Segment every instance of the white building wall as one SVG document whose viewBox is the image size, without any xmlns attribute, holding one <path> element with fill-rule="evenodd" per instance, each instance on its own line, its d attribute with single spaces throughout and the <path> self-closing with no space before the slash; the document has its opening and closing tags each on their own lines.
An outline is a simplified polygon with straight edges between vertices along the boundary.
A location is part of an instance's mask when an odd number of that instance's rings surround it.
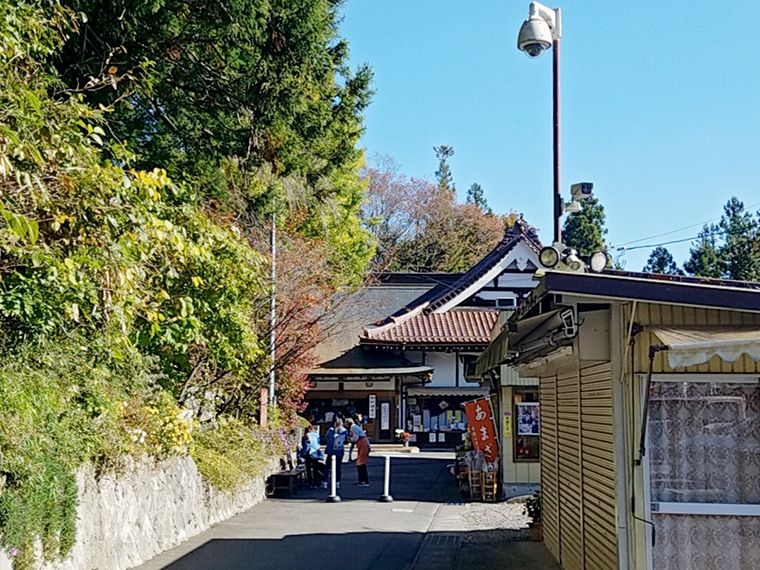
<svg viewBox="0 0 760 570">
<path fill-rule="evenodd" d="M 456 386 L 456 357 L 455 353 L 434 352 L 427 352 L 425 362 L 426 365 L 434 368 L 433 379 L 426 387 L 436 388 L 439 387 L 452 387 Z M 464 385 L 463 372 L 460 365 L 459 377 L 460 379 L 460 385 Z"/>
</svg>

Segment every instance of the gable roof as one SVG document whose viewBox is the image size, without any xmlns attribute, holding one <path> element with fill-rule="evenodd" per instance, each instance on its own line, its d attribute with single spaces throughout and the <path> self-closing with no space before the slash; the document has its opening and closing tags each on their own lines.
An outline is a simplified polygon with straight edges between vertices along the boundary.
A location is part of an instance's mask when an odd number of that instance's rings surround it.
<svg viewBox="0 0 760 570">
<path fill-rule="evenodd" d="M 365 329 L 361 344 L 382 345 L 430 346 L 469 347 L 474 348 L 487 346 L 490 341 L 491 330 L 498 319 L 499 312 L 495 310 L 479 309 L 461 309 L 440 313 L 425 313 L 421 305 L 417 310 L 386 325 L 372 329 Z"/>
<path fill-rule="evenodd" d="M 446 311 L 473 294 L 472 290 L 483 280 L 488 281 L 496 277 L 503 270 L 500 266 L 507 256 L 515 250 L 519 244 L 524 243 L 537 257 L 542 247 L 535 228 L 528 225 L 521 217 L 512 227 L 507 229 L 502 239 L 497 246 L 474 266 L 448 288 L 430 300 L 424 312 L 429 313 Z"/>
</svg>

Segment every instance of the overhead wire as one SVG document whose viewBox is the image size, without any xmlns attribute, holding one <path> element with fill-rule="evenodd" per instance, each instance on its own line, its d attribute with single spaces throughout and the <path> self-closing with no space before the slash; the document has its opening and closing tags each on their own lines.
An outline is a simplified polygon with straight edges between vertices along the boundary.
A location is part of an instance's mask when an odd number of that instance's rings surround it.
<svg viewBox="0 0 760 570">
<path fill-rule="evenodd" d="M 675 230 L 626 242 L 622 244 L 610 246 L 610 249 L 615 249 L 622 252 L 640 249 L 659 247 L 676 243 L 680 243 L 697 239 L 701 237 L 717 236 L 725 233 L 725 230 L 720 230 L 686 238 L 659 243 L 630 247 L 627 245 L 678 233 L 696 227 L 704 226 L 709 223 L 721 219 L 721 216 L 719 216 L 700 223 L 694 224 Z M 749 211 L 756 207 L 760 207 L 760 202 L 746 207 L 745 210 Z"/>
</svg>

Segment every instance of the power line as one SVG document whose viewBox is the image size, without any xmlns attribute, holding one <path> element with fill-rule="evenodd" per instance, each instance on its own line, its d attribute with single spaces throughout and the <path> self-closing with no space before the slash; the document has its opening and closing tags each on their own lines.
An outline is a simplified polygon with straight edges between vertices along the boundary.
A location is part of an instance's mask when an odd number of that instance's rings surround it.
<svg viewBox="0 0 760 570">
<path fill-rule="evenodd" d="M 667 245 L 673 243 L 679 243 L 684 241 L 688 241 L 697 237 L 678 240 L 650 246 L 638 246 L 630 248 L 626 247 L 625 246 L 647 240 L 662 237 L 697 227 L 703 226 L 706 224 L 718 220 L 723 216 L 719 216 L 708 220 L 707 221 L 691 225 L 675 230 L 631 241 L 618 245 L 612 247 L 612 249 L 619 249 L 628 250 L 639 249 L 649 247 L 657 247 L 661 245 Z M 760 202 L 746 207 L 745 209 L 748 211 L 756 207 L 760 206 Z"/>
<path fill-rule="evenodd" d="M 616 246 L 621 252 L 625 252 L 633 250 L 659 247 L 676 243 L 680 243 L 706 237 L 716 236 L 727 233 L 723 230 L 718 230 L 720 231 L 712 232 L 687 238 L 655 244 L 651 244 L 631 247 Z M 635 243 L 634 241 L 629 243 Z"/>
</svg>

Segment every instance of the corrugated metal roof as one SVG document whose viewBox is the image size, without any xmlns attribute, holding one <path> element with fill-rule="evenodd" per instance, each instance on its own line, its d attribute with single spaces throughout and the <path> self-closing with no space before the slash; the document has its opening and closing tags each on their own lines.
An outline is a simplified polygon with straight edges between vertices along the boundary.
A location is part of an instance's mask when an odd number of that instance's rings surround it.
<svg viewBox="0 0 760 570">
<path fill-rule="evenodd" d="M 400 319 L 392 324 L 365 331 L 363 343 L 389 344 L 405 344 L 410 345 L 425 344 L 476 345 L 487 345 L 490 341 L 491 330 L 498 319 L 498 311 L 482 309 L 460 309 L 438 314 L 426 314 L 420 311 L 405 319 Z"/>
</svg>

